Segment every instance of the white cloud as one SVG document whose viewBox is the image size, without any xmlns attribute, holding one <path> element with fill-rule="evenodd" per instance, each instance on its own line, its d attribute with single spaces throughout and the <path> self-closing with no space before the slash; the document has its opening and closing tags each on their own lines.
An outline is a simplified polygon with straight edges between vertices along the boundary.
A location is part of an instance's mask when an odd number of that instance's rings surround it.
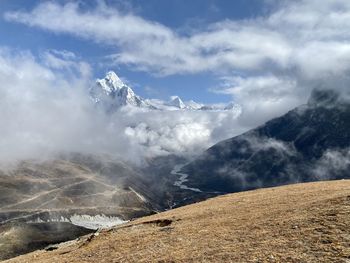
<svg viewBox="0 0 350 263">
<path fill-rule="evenodd" d="M 114 45 L 120 50 L 117 54 L 110 56 L 119 63 L 131 64 L 141 70 L 150 70 L 157 74 L 193 73 L 211 70 L 226 70 L 231 68 L 256 69 L 270 60 L 281 65 L 285 65 L 291 51 L 288 43 L 285 38 L 272 30 L 257 27 L 252 23 L 239 23 L 228 21 L 210 25 L 205 32 L 198 33 L 188 36 L 181 36 L 172 30 L 158 23 L 146 20 L 130 13 L 122 14 L 116 9 L 108 8 L 103 5 L 91 12 L 82 12 L 77 4 L 69 3 L 63 6 L 50 2 L 39 5 L 29 13 L 18 12 L 6 13 L 5 18 L 10 21 L 15 21 L 57 32 L 71 34 L 105 44 Z"/>
<path fill-rule="evenodd" d="M 42 53 L 41 58 L 45 67 L 57 70 L 63 71 L 66 75 L 68 74 L 74 77 L 79 75 L 83 78 L 91 76 L 91 69 L 89 64 L 85 62 L 81 61 L 77 59 L 74 53 L 67 51 L 50 50 Z"/>
<path fill-rule="evenodd" d="M 296 81 L 287 77 L 283 78 L 279 78 L 273 75 L 265 75 L 263 76 L 256 76 L 244 78 L 242 77 L 226 77 L 222 79 L 222 83 L 220 89 L 217 89 L 216 92 L 231 94 L 237 102 L 239 102 L 242 108 L 242 114 L 238 117 L 242 123 L 248 126 L 253 126 L 257 123 L 262 123 L 274 117 L 280 116 L 281 112 L 285 112 L 294 107 L 299 105 L 303 98 L 300 98 L 305 95 L 304 92 L 300 93 L 296 92 L 298 90 Z"/>
<path fill-rule="evenodd" d="M 202 32 L 195 31 L 187 35 L 180 35 L 170 28 L 158 23 L 144 19 L 131 13 L 123 13 L 106 5 L 100 5 L 94 10 L 82 11 L 77 3 L 69 3 L 62 5 L 52 2 L 41 3 L 36 8 L 29 12 L 13 12 L 5 14 L 5 18 L 10 21 L 14 21 L 56 32 L 70 34 L 104 44 L 115 46 L 119 52 L 111 57 L 118 63 L 130 64 L 141 70 L 146 70 L 158 74 L 194 73 L 204 71 L 224 71 L 235 70 L 266 71 L 266 65 L 281 70 L 301 69 L 309 77 L 314 77 L 318 74 L 329 73 L 340 73 L 349 68 L 348 62 L 350 58 L 349 50 L 350 33 L 346 30 L 350 25 L 350 4 L 345 0 L 338 0 L 312 1 L 300 0 L 291 2 L 282 2 L 277 10 L 267 15 L 253 19 L 236 21 L 227 20 L 210 25 Z M 335 66 L 347 62 L 341 67 Z"/>
<path fill-rule="evenodd" d="M 335 178 L 339 174 L 341 174 L 349 170 L 350 166 L 350 149 L 339 150 L 335 149 L 326 151 L 318 161 L 314 163 L 314 164 L 311 168 L 311 172 L 317 177 L 315 178 L 326 180 L 324 179 Z"/>
<path fill-rule="evenodd" d="M 108 115 L 96 108 L 89 96 L 88 88 L 93 82 L 87 73 L 89 66 L 72 55 L 64 56 L 59 52 L 45 52 L 37 58 L 27 52 L 0 48 L 0 118 L 1 122 L 0 135 L 0 161 L 9 161 L 17 159 L 38 158 L 48 158 L 57 153 L 72 152 L 99 154 L 107 153 L 125 160 L 140 163 L 146 158 L 170 154 L 194 155 L 200 152 L 220 140 L 237 134 L 243 131 L 235 123 L 236 115 L 234 111 L 221 112 L 177 111 L 155 111 L 133 108 L 126 108 L 116 112 L 112 115 Z"/>
<path fill-rule="evenodd" d="M 128 139 L 133 145 L 137 145 L 137 149 L 140 153 L 149 157 L 157 155 L 162 155 L 170 153 L 176 153 L 189 156 L 198 154 L 207 148 L 219 141 L 238 134 L 245 130 L 237 122 L 237 117 L 234 111 L 177 111 L 142 111 L 138 110 L 130 111 L 128 108 L 128 113 L 126 117 L 121 117 L 119 112 L 116 113 L 115 120 L 119 119 L 119 123 L 126 127 L 124 131 Z"/>
</svg>

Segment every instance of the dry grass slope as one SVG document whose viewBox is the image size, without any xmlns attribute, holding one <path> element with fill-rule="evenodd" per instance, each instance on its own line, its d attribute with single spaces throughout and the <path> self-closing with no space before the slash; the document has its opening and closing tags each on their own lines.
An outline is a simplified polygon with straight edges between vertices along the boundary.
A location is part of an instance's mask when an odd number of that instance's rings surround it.
<svg viewBox="0 0 350 263">
<path fill-rule="evenodd" d="M 346 263 L 350 262 L 350 180 L 310 183 L 257 190 L 218 197 L 203 202 L 147 217 L 142 218 L 116 228 L 101 233 L 97 236 L 86 237 L 77 242 L 53 251 L 39 251 L 12 259 L 8 262 L 163 262 L 341 262 Z"/>
</svg>

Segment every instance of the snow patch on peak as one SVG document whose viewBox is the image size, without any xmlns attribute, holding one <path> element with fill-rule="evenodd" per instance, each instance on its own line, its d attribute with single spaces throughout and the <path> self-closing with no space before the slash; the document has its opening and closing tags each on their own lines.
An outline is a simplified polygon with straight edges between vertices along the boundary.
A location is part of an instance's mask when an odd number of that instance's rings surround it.
<svg viewBox="0 0 350 263">
<path fill-rule="evenodd" d="M 176 96 L 171 96 L 170 99 L 171 99 L 169 103 L 169 106 L 173 106 L 179 108 L 179 109 L 183 109 L 187 107 L 186 106 L 183 101 L 182 101 L 180 97 Z"/>
<path fill-rule="evenodd" d="M 97 79 L 96 82 L 107 95 L 112 94 L 110 93 L 116 92 L 126 86 L 125 84 L 118 76 L 114 71 L 109 71 L 103 79 Z"/>
<path fill-rule="evenodd" d="M 103 79 L 97 79 L 95 84 L 90 90 L 90 95 L 93 101 L 98 104 L 102 107 L 108 112 L 112 112 L 117 110 L 123 106 L 128 106 L 128 105 L 145 108 L 153 108 L 144 99 L 136 95 L 132 89 L 121 80 L 115 72 L 109 71 Z"/>
<path fill-rule="evenodd" d="M 106 73 L 105 79 L 113 83 L 125 85 L 124 84 L 122 81 L 114 71 L 110 71 Z"/>
<path fill-rule="evenodd" d="M 184 104 L 186 104 L 188 108 L 195 110 L 199 110 L 200 108 L 204 106 L 205 105 L 196 102 L 192 100 L 188 101 Z"/>
<path fill-rule="evenodd" d="M 202 110 L 209 111 L 233 110 L 240 114 L 241 110 L 238 104 L 232 103 L 225 105 L 207 105 L 198 103 L 192 100 L 184 102 L 179 96 L 171 96 L 169 101 L 165 101 L 154 99 L 145 99 L 135 94 L 131 87 L 130 87 L 123 82 L 114 71 L 109 71 L 103 79 L 97 79 L 95 85 L 90 90 L 90 96 L 94 102 L 108 112 L 113 112 L 125 106 L 130 106 L 138 108 L 146 109 L 170 111 L 177 110 L 189 110 L 200 111 Z"/>
</svg>

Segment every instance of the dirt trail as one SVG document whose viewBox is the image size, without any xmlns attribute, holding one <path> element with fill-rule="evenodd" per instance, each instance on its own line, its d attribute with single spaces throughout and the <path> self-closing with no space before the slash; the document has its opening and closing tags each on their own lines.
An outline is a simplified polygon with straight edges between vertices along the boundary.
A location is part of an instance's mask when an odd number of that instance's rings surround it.
<svg viewBox="0 0 350 263">
<path fill-rule="evenodd" d="M 116 188 L 111 185 L 109 185 L 101 180 L 99 180 L 95 177 L 87 174 L 88 175 L 81 174 L 79 179 L 82 179 L 75 182 L 66 184 L 60 187 L 55 187 L 54 189 L 46 191 L 42 191 L 37 194 L 19 202 L 4 206 L 0 207 L 2 212 L 3 211 L 10 211 L 16 208 L 21 205 L 24 206 L 30 203 L 34 202 L 39 199 L 41 199 L 46 196 L 51 196 L 52 194 L 52 197 L 48 197 L 48 200 L 47 200 L 36 207 L 31 209 L 39 209 L 45 205 L 53 201 L 58 197 L 61 192 L 72 187 L 83 184 L 83 183 L 92 182 L 99 184 L 105 187 L 110 192 L 109 196 L 111 196 L 119 191 Z M 102 193 L 97 193 L 100 195 L 107 194 L 104 192 L 100 192 Z"/>
<path fill-rule="evenodd" d="M 40 192 L 40 193 L 32 197 L 22 201 L 6 206 L 1 207 L 2 212 L 3 211 L 10 210 L 20 205 L 24 205 L 35 200 L 43 197 L 54 193 L 58 193 L 73 186 L 81 184 L 85 182 L 87 182 L 91 179 L 85 179 L 78 182 L 73 183 L 69 184 L 47 191 Z M 52 199 L 56 198 L 56 196 L 54 196 Z"/>
<path fill-rule="evenodd" d="M 142 218 L 101 233 L 97 236 L 83 238 L 82 240 L 53 251 L 38 251 L 12 259 L 8 262 L 131 262 L 329 262 L 350 263 L 350 180 L 337 181 L 300 184 L 245 192 L 218 197 L 203 202 L 172 210 L 152 216 Z"/>
</svg>

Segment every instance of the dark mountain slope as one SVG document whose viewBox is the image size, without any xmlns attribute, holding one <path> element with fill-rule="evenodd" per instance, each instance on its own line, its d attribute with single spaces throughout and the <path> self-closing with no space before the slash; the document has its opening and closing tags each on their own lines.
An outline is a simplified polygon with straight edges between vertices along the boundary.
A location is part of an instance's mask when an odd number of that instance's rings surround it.
<svg viewBox="0 0 350 263">
<path fill-rule="evenodd" d="M 328 90 L 315 90 L 312 94 L 307 105 L 299 107 L 278 118 L 272 120 L 257 128 L 239 136 L 221 142 L 210 148 L 195 161 L 182 168 L 182 172 L 189 175 L 187 185 L 206 191 L 235 192 L 244 190 L 292 183 L 331 179 L 350 178 L 350 103 L 340 98 L 339 94 Z"/>
</svg>

